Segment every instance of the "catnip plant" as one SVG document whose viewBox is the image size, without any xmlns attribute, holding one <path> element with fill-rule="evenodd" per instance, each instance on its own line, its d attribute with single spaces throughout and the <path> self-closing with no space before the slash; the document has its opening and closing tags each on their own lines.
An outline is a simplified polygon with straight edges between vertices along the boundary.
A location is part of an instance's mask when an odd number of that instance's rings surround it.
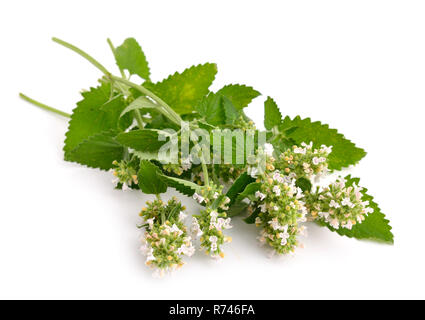
<svg viewBox="0 0 425 320">
<path fill-rule="evenodd" d="M 159 82 L 152 82 L 149 66 L 141 47 L 134 38 L 129 38 L 116 48 L 108 38 L 108 43 L 120 74 L 115 76 L 97 60 L 82 50 L 60 39 L 52 38 L 55 42 L 79 54 L 100 71 L 102 75 L 96 86 L 82 92 L 82 98 L 70 115 L 20 94 L 23 99 L 41 108 L 70 119 L 63 150 L 65 160 L 78 163 L 85 166 L 110 172 L 116 190 L 130 190 L 155 195 L 155 200 L 147 202 L 140 211 L 141 249 L 146 258 L 146 264 L 161 274 L 182 267 L 185 260 L 195 253 L 197 244 L 205 254 L 215 259 L 224 258 L 225 245 L 233 240 L 226 233 L 232 226 L 232 217 L 243 216 L 246 223 L 259 227 L 259 242 L 268 247 L 271 253 L 280 255 L 293 254 L 296 248 L 301 246 L 300 237 L 306 235 L 306 222 L 314 222 L 344 236 L 393 244 L 393 236 L 389 222 L 358 179 L 350 176 L 340 176 L 323 186 L 323 178 L 330 179 L 344 168 L 357 164 L 367 153 L 335 130 L 320 122 L 314 122 L 307 118 L 283 116 L 274 100 L 269 96 L 264 103 L 264 130 L 259 130 L 243 110 L 261 93 L 249 86 L 238 84 L 229 84 L 214 92 L 209 89 L 218 70 L 214 63 L 201 64 L 173 74 Z M 166 201 L 160 197 L 170 187 L 191 198 L 203 208 L 198 212 L 189 213 L 176 196 Z"/>
</svg>

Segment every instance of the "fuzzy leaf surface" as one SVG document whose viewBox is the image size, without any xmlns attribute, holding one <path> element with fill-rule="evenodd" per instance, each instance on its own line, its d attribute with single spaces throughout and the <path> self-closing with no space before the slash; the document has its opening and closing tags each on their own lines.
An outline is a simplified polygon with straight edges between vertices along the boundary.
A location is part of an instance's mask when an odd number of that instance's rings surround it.
<svg viewBox="0 0 425 320">
<path fill-rule="evenodd" d="M 178 113 L 181 114 L 191 113 L 196 103 L 208 93 L 208 89 L 215 78 L 217 71 L 216 65 L 211 63 L 207 63 L 201 65 L 193 66 L 185 70 L 181 73 L 177 72 L 160 82 L 155 83 L 147 82 L 143 85 L 153 92 L 163 100 Z"/>
</svg>

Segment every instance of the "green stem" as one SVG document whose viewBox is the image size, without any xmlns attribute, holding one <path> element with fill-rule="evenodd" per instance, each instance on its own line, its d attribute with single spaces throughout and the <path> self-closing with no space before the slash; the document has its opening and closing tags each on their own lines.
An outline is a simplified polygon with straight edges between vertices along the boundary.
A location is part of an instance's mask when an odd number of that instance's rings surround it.
<svg viewBox="0 0 425 320">
<path fill-rule="evenodd" d="M 135 109 L 137 110 L 134 110 L 135 118 L 137 122 L 139 129 L 143 129 L 144 127 L 144 123 L 139 110 Z"/>
<path fill-rule="evenodd" d="M 75 46 L 60 39 L 53 37 L 52 40 L 57 43 L 77 53 L 83 57 L 91 63 L 97 68 L 101 71 L 109 78 L 111 78 L 111 73 L 100 63 L 98 61 L 82 50 Z"/>
<path fill-rule="evenodd" d="M 201 158 L 201 163 L 203 171 L 204 179 L 204 185 L 208 187 L 209 185 L 209 178 L 207 164 L 206 166 L 205 161 L 202 155 Z"/>
<path fill-rule="evenodd" d="M 116 50 L 111 40 L 108 37 L 107 41 L 113 54 L 115 59 L 116 59 Z M 122 77 L 123 79 L 124 77 L 125 80 L 126 76 L 123 69 L 118 65 L 118 67 Z"/>
<path fill-rule="evenodd" d="M 35 100 L 30 98 L 22 93 L 19 93 L 19 96 L 24 100 L 36 106 L 48 111 L 53 112 L 62 116 L 69 118 L 71 118 L 71 115 L 65 112 L 60 110 L 46 105 Z"/>
<path fill-rule="evenodd" d="M 166 112 L 168 115 L 169 119 L 176 123 L 176 124 L 181 125 L 182 120 L 180 116 L 166 103 L 152 92 L 144 87 L 140 85 L 138 85 L 128 80 L 117 77 L 112 75 L 111 78 L 113 80 L 127 85 L 139 91 L 147 96 L 148 96 L 158 103 L 161 107 L 163 107 Z"/>
</svg>

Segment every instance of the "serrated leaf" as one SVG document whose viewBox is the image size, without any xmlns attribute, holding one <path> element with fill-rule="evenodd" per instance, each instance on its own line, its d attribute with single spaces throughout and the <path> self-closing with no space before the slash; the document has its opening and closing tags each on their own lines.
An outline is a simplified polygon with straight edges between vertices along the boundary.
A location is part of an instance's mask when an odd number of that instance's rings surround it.
<svg viewBox="0 0 425 320">
<path fill-rule="evenodd" d="M 133 151 L 133 153 L 138 159 L 143 160 L 158 160 L 158 152 L 147 152 L 137 151 Z"/>
<path fill-rule="evenodd" d="M 211 125 L 215 126 L 226 123 L 225 122 L 226 117 L 225 112 L 223 105 L 223 96 L 212 93 L 210 93 L 204 97 L 196 104 L 195 109 L 205 121 Z"/>
<path fill-rule="evenodd" d="M 236 121 L 239 116 L 239 112 L 238 111 L 233 104 L 228 98 L 223 96 L 222 102 L 223 100 L 223 105 L 225 116 L 225 120 L 226 124 L 232 124 Z"/>
<path fill-rule="evenodd" d="M 212 83 L 217 72 L 217 68 L 215 64 L 207 63 L 206 64 L 194 66 L 185 70 L 181 73 L 175 73 L 162 81 L 157 83 L 147 82 L 143 85 L 157 95 L 179 114 L 191 113 L 195 104 L 208 93 L 208 89 Z"/>
<path fill-rule="evenodd" d="M 141 160 L 140 164 L 140 168 L 138 172 L 138 182 L 140 188 L 144 193 L 149 194 L 158 194 L 166 192 L 167 188 L 167 184 L 162 180 L 162 174 L 160 169 L 154 164 L 147 160 Z"/>
<path fill-rule="evenodd" d="M 181 193 L 187 196 L 191 196 L 196 192 L 199 190 L 200 186 L 190 181 L 173 177 L 168 176 L 163 174 L 162 177 L 163 181 L 165 181 L 168 186 L 174 188 Z"/>
<path fill-rule="evenodd" d="M 159 141 L 159 136 L 161 132 L 166 136 L 170 135 L 163 131 L 158 130 L 154 129 L 137 129 L 139 130 L 128 131 L 130 132 L 120 133 L 117 137 L 117 141 L 123 145 L 127 147 L 131 148 L 137 151 L 146 152 L 157 152 L 163 144 L 167 143 L 167 140 L 163 141 Z"/>
<path fill-rule="evenodd" d="M 155 104 L 150 100 L 145 97 L 141 96 L 136 99 L 131 103 L 121 112 L 120 117 L 122 117 L 129 112 L 136 110 L 145 109 L 154 109 L 158 106 Z"/>
<path fill-rule="evenodd" d="M 312 188 L 312 184 L 310 180 L 306 178 L 303 177 L 296 180 L 296 186 L 300 188 L 303 192 L 307 191 L 310 192 Z"/>
<path fill-rule="evenodd" d="M 369 201 L 369 205 L 374 211 L 373 213 L 369 214 L 362 223 L 354 225 L 351 230 L 341 228 L 337 230 L 325 222 L 319 224 L 324 225 L 330 229 L 330 230 L 342 235 L 352 238 L 373 240 L 380 242 L 384 242 L 392 244 L 394 243 L 394 237 L 391 231 L 391 225 L 390 227 L 389 222 L 381 211 L 377 203 L 373 201 L 373 197 L 367 194 L 367 189 L 363 188 L 361 192 L 363 194 L 362 201 Z M 359 185 L 360 179 L 358 178 L 352 178 L 350 175 L 344 178 L 347 180 L 346 185 L 350 186 L 354 184 Z"/>
<path fill-rule="evenodd" d="M 230 200 L 229 207 L 233 205 L 233 204 L 236 200 L 237 196 L 245 189 L 247 185 L 255 181 L 255 179 L 253 178 L 245 172 L 244 172 L 235 180 L 233 184 L 227 192 L 226 195 Z"/>
<path fill-rule="evenodd" d="M 251 87 L 243 85 L 235 84 L 231 84 L 225 86 L 216 92 L 217 94 L 221 94 L 228 98 L 232 103 L 236 109 L 240 110 L 246 107 L 252 100 L 260 95 L 260 93 Z"/>
<path fill-rule="evenodd" d="M 104 132 L 98 133 L 90 137 L 82 142 L 68 154 L 68 160 L 75 162 L 94 168 L 98 168 L 104 170 L 112 169 L 112 162 L 115 160 L 119 161 L 122 160 L 124 153 L 124 147 L 115 140 L 115 137 L 118 131 L 106 131 Z"/>
<path fill-rule="evenodd" d="M 145 80 L 149 80 L 150 76 L 150 72 L 147 60 L 143 51 L 140 46 L 134 38 L 127 38 L 122 45 L 116 48 L 115 53 L 116 62 L 120 69 L 128 70 L 130 74 L 136 74 Z"/>
<path fill-rule="evenodd" d="M 244 202 L 237 202 L 232 205 L 227 212 L 227 214 L 229 217 L 233 217 L 238 216 L 244 213 L 248 209 L 249 205 L 248 203 Z"/>
<path fill-rule="evenodd" d="M 331 129 L 328 125 L 318 122 L 311 122 L 310 118 L 302 119 L 298 116 L 292 120 L 288 117 L 285 118 L 282 123 L 282 129 L 293 127 L 298 127 L 295 131 L 288 136 L 298 144 L 302 142 L 308 143 L 312 140 L 315 147 L 319 147 L 322 145 L 333 146 L 332 152 L 329 156 L 329 168 L 332 170 L 338 170 L 357 163 L 367 154 L 363 149 L 356 147 L 354 143 L 347 139 L 335 129 Z"/>
<path fill-rule="evenodd" d="M 110 101 L 110 84 L 104 83 L 96 88 L 91 88 L 90 91 L 81 93 L 84 99 L 77 103 L 77 107 L 73 111 L 66 136 L 64 149 L 65 153 L 65 159 L 68 160 L 68 154 L 83 141 L 96 134 L 105 131 L 118 129 L 119 116 L 126 105 L 122 96 L 116 96 Z"/>
<path fill-rule="evenodd" d="M 262 184 L 259 182 L 253 182 L 249 184 L 245 187 L 245 188 L 237 197 L 236 201 L 241 201 L 246 198 L 255 194 L 256 191 L 260 190 Z"/>
<path fill-rule="evenodd" d="M 282 116 L 278 107 L 274 100 L 270 97 L 268 97 L 264 104 L 264 125 L 267 130 L 271 130 L 273 127 L 277 126 L 281 123 L 282 119 Z"/>
</svg>

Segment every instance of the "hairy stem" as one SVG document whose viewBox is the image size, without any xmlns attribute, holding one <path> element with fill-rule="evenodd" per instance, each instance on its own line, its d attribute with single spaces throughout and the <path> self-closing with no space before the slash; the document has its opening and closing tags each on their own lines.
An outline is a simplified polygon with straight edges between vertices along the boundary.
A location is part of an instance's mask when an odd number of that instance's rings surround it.
<svg viewBox="0 0 425 320">
<path fill-rule="evenodd" d="M 43 109 L 60 115 L 65 117 L 70 118 L 71 116 L 71 115 L 65 112 L 60 110 L 46 105 L 42 103 L 30 98 L 22 93 L 19 93 L 19 96 L 24 100 L 34 105 Z"/>
<path fill-rule="evenodd" d="M 140 111 L 136 109 L 134 112 L 135 118 L 138 124 L 139 129 L 142 129 L 144 126 L 144 124 Z M 115 59 L 116 59 L 116 51 L 114 46 L 111 40 L 108 37 L 107 41 L 113 54 Z M 123 69 L 119 66 L 118 66 L 121 76 L 124 79 L 126 79 L 126 76 Z M 119 84 L 120 83 L 116 84 L 119 85 Z"/>
<path fill-rule="evenodd" d="M 53 37 L 52 40 L 57 43 L 77 53 L 83 57 L 91 63 L 97 68 L 101 71 L 109 78 L 111 78 L 111 73 L 99 62 L 91 56 L 82 50 L 75 46 L 60 39 Z"/>
<path fill-rule="evenodd" d="M 108 37 L 107 41 L 114 56 L 115 59 L 116 57 L 116 51 L 114 46 L 111 40 Z M 125 80 L 126 76 L 123 69 L 119 66 L 118 67 L 122 77 L 123 78 L 124 78 Z"/>
<path fill-rule="evenodd" d="M 140 85 L 138 85 L 128 80 L 117 77 L 112 75 L 111 79 L 125 84 L 139 91 L 147 96 L 151 98 L 161 106 L 168 115 L 168 118 L 175 123 L 179 125 L 181 124 L 182 120 L 180 116 L 169 106 L 162 99 L 157 96 L 152 92 L 144 87 Z"/>
</svg>

